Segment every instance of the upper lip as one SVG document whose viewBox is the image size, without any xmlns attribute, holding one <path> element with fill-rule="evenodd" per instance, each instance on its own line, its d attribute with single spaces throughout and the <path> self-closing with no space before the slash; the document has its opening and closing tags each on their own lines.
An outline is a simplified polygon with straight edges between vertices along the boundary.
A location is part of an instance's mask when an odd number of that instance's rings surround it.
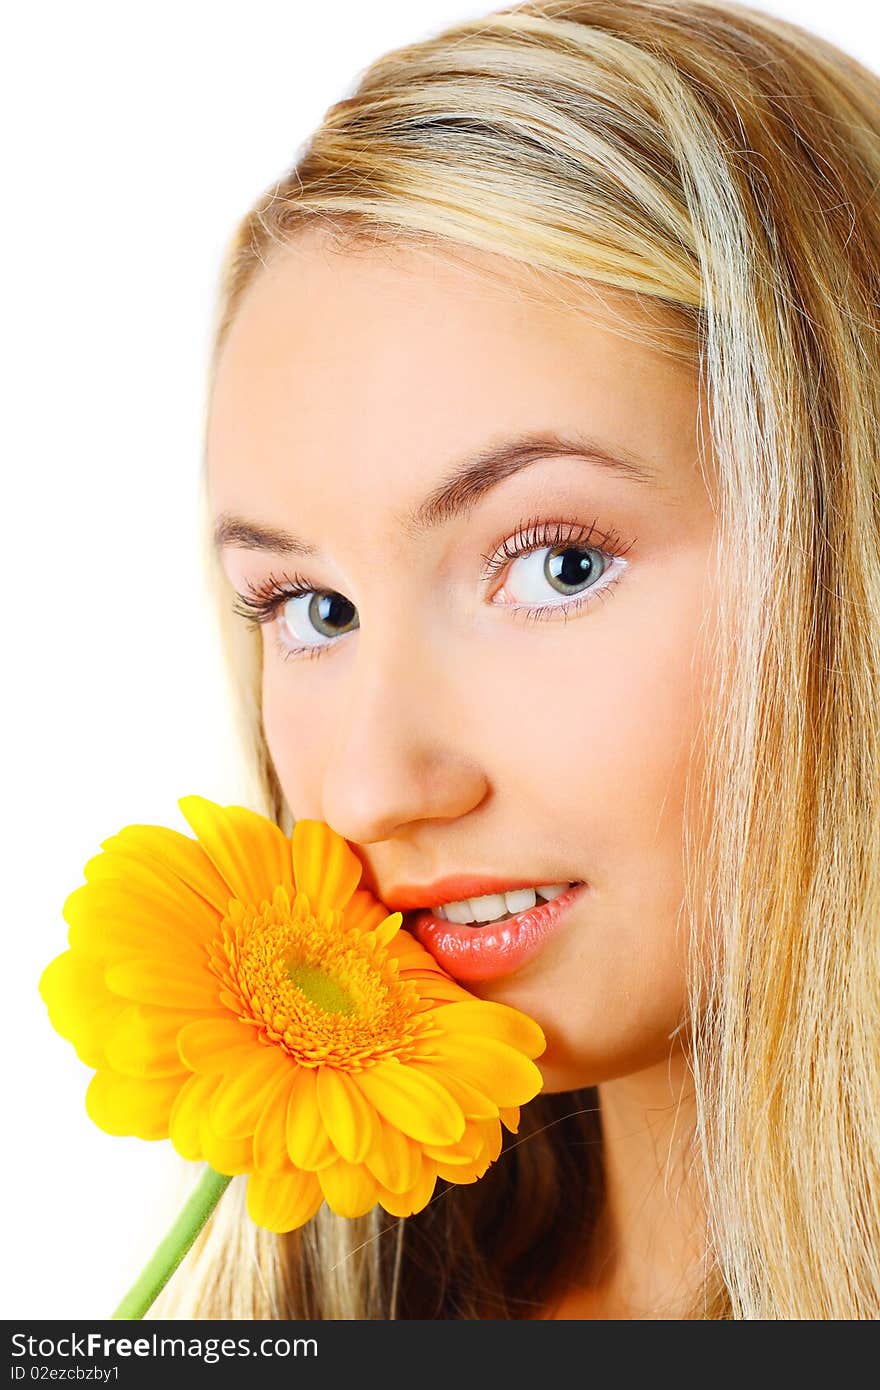
<svg viewBox="0 0 880 1390">
<path fill-rule="evenodd" d="M 382 896 L 382 901 L 393 911 L 410 911 L 415 909 L 438 906 L 465 899 L 541 886 L 556 882 L 573 882 L 565 878 L 545 878 L 526 881 L 521 879 L 492 876 L 473 877 L 464 875 L 454 875 L 423 885 L 397 885 Z"/>
</svg>

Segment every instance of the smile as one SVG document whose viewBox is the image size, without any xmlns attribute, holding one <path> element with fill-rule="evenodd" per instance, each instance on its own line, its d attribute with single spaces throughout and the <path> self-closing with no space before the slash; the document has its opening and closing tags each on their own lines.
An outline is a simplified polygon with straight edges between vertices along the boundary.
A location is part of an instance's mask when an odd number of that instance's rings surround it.
<svg viewBox="0 0 880 1390">
<path fill-rule="evenodd" d="M 512 973 L 536 957 L 567 918 L 569 909 L 584 898 L 590 887 L 586 883 L 576 882 L 500 894 L 448 903 L 438 910 L 430 909 L 414 913 L 408 927 L 414 937 L 448 973 L 461 982 L 491 979 Z M 519 900 L 527 897 L 532 899 L 517 911 L 512 911 L 508 899 Z M 468 921 L 457 921 L 450 913 L 455 911 L 472 913 Z"/>
</svg>

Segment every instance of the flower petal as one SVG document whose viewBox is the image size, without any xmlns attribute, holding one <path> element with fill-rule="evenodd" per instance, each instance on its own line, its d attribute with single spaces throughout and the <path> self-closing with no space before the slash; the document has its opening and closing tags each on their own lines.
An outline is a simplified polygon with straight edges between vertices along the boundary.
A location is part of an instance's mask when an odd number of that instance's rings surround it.
<svg viewBox="0 0 880 1390">
<path fill-rule="evenodd" d="M 330 1141 L 322 1121 L 317 1098 L 316 1073 L 314 1068 L 301 1067 L 296 1069 L 289 1098 L 286 1123 L 287 1149 L 290 1160 L 297 1167 L 309 1170 L 317 1170 L 337 1160 L 338 1155 Z"/>
<path fill-rule="evenodd" d="M 520 1120 L 520 1106 L 512 1106 L 508 1107 L 500 1107 L 499 1111 L 500 1119 L 511 1133 L 517 1133 L 519 1128 Z"/>
<path fill-rule="evenodd" d="M 419 1055 L 413 1059 L 413 1064 L 432 1074 L 432 1066 L 436 1067 L 437 1078 L 459 1104 L 467 1120 L 495 1119 L 499 1116 L 500 1110 L 497 1104 L 482 1092 L 459 1076 L 451 1073 L 449 1068 L 438 1064 L 429 1057 Z"/>
<path fill-rule="evenodd" d="M 201 1139 L 201 1124 L 217 1082 L 217 1077 L 193 1075 L 180 1089 L 171 1110 L 169 1120 L 169 1136 L 174 1148 L 185 1160 L 198 1161 L 204 1158 Z"/>
<path fill-rule="evenodd" d="M 286 1133 L 286 1119 L 290 1095 L 294 1080 L 294 1073 L 284 1073 L 267 1097 L 253 1136 L 254 1165 L 258 1171 L 266 1173 L 277 1173 L 290 1170 Z"/>
<path fill-rule="evenodd" d="M 417 1141 L 432 1143 L 455 1142 L 464 1133 L 465 1119 L 461 1108 L 439 1080 L 423 1071 L 417 1071 L 413 1065 L 405 1065 L 396 1058 L 388 1058 L 353 1074 L 359 1087 L 366 1097 L 389 1122 Z"/>
<path fill-rule="evenodd" d="M 436 1184 L 437 1172 L 435 1163 L 425 1161 L 419 1178 L 413 1188 L 401 1194 L 394 1193 L 384 1189 L 379 1190 L 378 1200 L 384 1209 L 393 1215 L 403 1217 L 411 1215 L 423 1209 L 430 1202 Z"/>
<path fill-rule="evenodd" d="M 401 912 L 397 911 L 387 916 L 375 930 L 374 935 L 377 942 L 383 947 L 387 947 L 395 937 L 401 928 L 403 916 Z"/>
<path fill-rule="evenodd" d="M 354 1165 L 341 1158 L 318 1171 L 317 1177 L 328 1205 L 337 1214 L 344 1217 L 356 1217 L 364 1214 L 377 1204 L 378 1187 L 371 1173 L 363 1165 Z"/>
<path fill-rule="evenodd" d="M 478 1123 L 470 1122 L 460 1140 L 450 1145 L 424 1145 L 424 1152 L 427 1157 L 451 1164 L 473 1163 L 480 1159 L 488 1148 L 486 1135 Z M 486 1123 L 500 1129 L 500 1121 L 494 1120 Z"/>
<path fill-rule="evenodd" d="M 172 1010 L 159 1010 L 134 1004 L 124 1008 L 106 1033 L 105 1052 L 108 1064 L 115 1071 L 132 1076 L 169 1076 L 177 1074 L 186 1068 L 178 1052 L 177 1036 L 186 1021 L 186 1016 Z"/>
<path fill-rule="evenodd" d="M 200 1129 L 200 1141 L 206 1162 L 217 1172 L 233 1176 L 251 1172 L 254 1166 L 252 1136 L 230 1137 L 218 1134 L 213 1128 L 204 1111 Z"/>
<path fill-rule="evenodd" d="M 399 973 L 402 980 L 414 983 L 425 1008 L 466 1000 L 466 993 L 454 982 L 436 974 L 436 972 L 427 972 L 419 970 L 404 970 Z"/>
<path fill-rule="evenodd" d="M 194 1071 L 208 1074 L 236 1070 L 245 1065 L 258 1052 L 261 1056 L 263 1051 L 254 1028 L 237 1019 L 224 1010 L 223 1014 L 189 1022 L 181 1029 L 178 1039 L 178 1051 L 185 1064 Z"/>
<path fill-rule="evenodd" d="M 403 930 L 395 936 L 388 949 L 388 953 L 397 961 L 401 974 L 408 969 L 424 970 L 443 979 L 451 980 L 425 948 L 407 930 Z M 462 995 L 469 998 L 474 997 L 461 990 Z"/>
<path fill-rule="evenodd" d="M 419 1179 L 423 1162 L 421 1146 L 377 1115 L 378 1135 L 364 1161 L 383 1188 L 399 1194 L 411 1189 Z"/>
<path fill-rule="evenodd" d="M 199 896 L 151 866 L 144 866 L 135 861 L 119 863 L 104 856 L 115 876 L 95 876 L 69 893 L 61 910 L 69 926 L 70 945 L 96 959 L 119 959 L 172 953 L 188 964 L 203 961 L 207 944 L 217 933 L 221 918 L 207 906 Z"/>
<path fill-rule="evenodd" d="M 319 1111 L 330 1140 L 341 1156 L 351 1163 L 361 1164 L 374 1141 L 377 1126 L 375 1111 L 356 1084 L 344 1071 L 325 1064 L 317 1071 L 316 1090 Z"/>
<path fill-rule="evenodd" d="M 265 899 L 271 902 L 276 885 L 292 885 L 290 842 L 276 824 L 260 814 L 238 805 L 220 806 L 202 797 L 189 795 L 177 801 L 180 810 L 195 832 L 209 859 L 230 888 L 230 894 L 244 903 L 258 907 Z"/>
<path fill-rule="evenodd" d="M 295 1229 L 303 1225 L 314 1216 L 324 1200 L 319 1181 L 313 1173 L 299 1171 L 278 1175 L 255 1173 L 250 1176 L 247 1187 L 247 1207 L 250 1218 L 257 1225 L 279 1234 Z"/>
<path fill-rule="evenodd" d="M 177 1095 L 187 1078 L 185 1072 L 176 1077 L 150 1078 L 146 1079 L 123 1076 L 109 1070 L 99 1070 L 93 1077 L 86 1091 L 85 1104 L 88 1115 L 101 1130 L 114 1135 L 154 1139 L 167 1138 L 170 1112 Z"/>
<path fill-rule="evenodd" d="M 514 1048 L 493 1038 L 462 1034 L 431 1039 L 431 1046 L 436 1055 L 431 1075 L 443 1083 L 445 1073 L 460 1077 L 491 1097 L 499 1105 L 521 1105 L 534 1097 L 543 1088 L 544 1080 L 536 1064 Z M 414 1058 L 413 1066 L 427 1064 Z"/>
<path fill-rule="evenodd" d="M 127 1006 L 126 1001 L 110 993 L 105 985 L 103 968 L 69 949 L 51 961 L 42 972 L 39 983 L 39 991 L 46 1005 L 52 1025 L 59 1034 L 72 1043 L 80 1059 L 88 1065 L 97 1069 L 106 1066 L 103 1044 L 106 1030 Z"/>
<path fill-rule="evenodd" d="M 494 1162 L 498 1157 L 501 1151 L 503 1143 L 503 1133 L 500 1123 L 490 1122 L 478 1122 L 486 1143 L 489 1159 Z"/>
<path fill-rule="evenodd" d="M 253 1053 L 246 1062 L 222 1077 L 213 1096 L 208 1115 L 211 1127 L 219 1136 L 229 1139 L 252 1137 L 267 1099 L 281 1074 L 292 1071 L 295 1065 L 287 1054 L 275 1046 L 254 1047 Z"/>
<path fill-rule="evenodd" d="M 297 892 L 306 893 L 313 913 L 316 917 L 330 909 L 345 909 L 359 883 L 363 870 L 360 862 L 344 838 L 336 833 L 323 821 L 305 818 L 298 820 L 294 825 L 291 840 L 293 871 Z"/>
<path fill-rule="evenodd" d="M 511 1006 L 498 1002 L 473 999 L 469 1001 L 447 1004 L 435 1010 L 432 1021 L 456 1034 L 473 1034 L 480 1038 L 490 1037 L 509 1045 L 532 1059 L 540 1055 L 546 1049 L 546 1039 L 540 1026 L 527 1015 Z"/>
<path fill-rule="evenodd" d="M 483 1176 L 491 1165 L 491 1160 L 486 1153 L 480 1161 L 458 1164 L 444 1163 L 439 1161 L 435 1162 L 437 1176 L 459 1185 L 473 1183 Z"/>
<path fill-rule="evenodd" d="M 344 924 L 346 929 L 357 928 L 363 931 L 373 931 L 388 915 L 387 908 L 366 889 L 358 889 L 353 894 L 344 911 Z"/>
<path fill-rule="evenodd" d="M 217 871 L 208 857 L 202 844 L 179 831 L 162 826 L 137 824 L 128 826 L 118 833 L 102 842 L 102 848 L 110 855 L 121 854 L 152 865 L 165 877 L 170 873 L 182 884 L 198 896 L 218 918 L 225 915 L 230 894 L 229 884 Z"/>
<path fill-rule="evenodd" d="M 111 992 L 134 1002 L 178 1009 L 209 1010 L 218 1007 L 219 982 L 204 965 L 181 971 L 178 962 L 173 959 L 143 958 L 116 962 L 106 967 L 104 976 L 107 987 Z"/>
</svg>

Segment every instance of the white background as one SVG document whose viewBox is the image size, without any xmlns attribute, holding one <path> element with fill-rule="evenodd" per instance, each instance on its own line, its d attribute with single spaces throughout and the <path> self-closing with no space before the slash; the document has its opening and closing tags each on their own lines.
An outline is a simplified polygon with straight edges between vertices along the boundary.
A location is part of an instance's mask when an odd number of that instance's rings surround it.
<svg viewBox="0 0 880 1390">
<path fill-rule="evenodd" d="M 267 185 L 286 170 L 327 107 L 350 91 L 360 71 L 383 52 L 494 7 L 446 0 L 336 0 L 330 5 L 250 0 L 249 5 L 161 0 L 144 3 L 55 2 L 8 7 L 2 44 L 0 102 L 4 140 L 2 412 L 4 475 L 4 748 L 2 953 L 3 1191 L 2 1318 L 107 1318 L 176 1212 L 195 1172 L 168 1144 L 107 1136 L 87 1119 L 83 1097 L 91 1073 L 50 1026 L 36 986 L 42 967 L 67 945 L 61 906 L 104 839 L 131 822 L 164 824 L 190 833 L 176 800 L 193 792 L 227 804 L 243 799 L 222 672 L 197 560 L 196 507 L 209 325 L 221 251 L 237 220 Z M 865 0 L 775 0 L 761 8 L 803 23 L 880 71 L 880 20 Z"/>
</svg>

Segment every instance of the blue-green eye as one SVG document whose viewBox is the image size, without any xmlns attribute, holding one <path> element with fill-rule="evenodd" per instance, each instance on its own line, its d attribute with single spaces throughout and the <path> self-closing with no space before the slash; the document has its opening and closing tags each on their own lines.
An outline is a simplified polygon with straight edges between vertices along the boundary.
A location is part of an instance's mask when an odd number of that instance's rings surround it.
<svg viewBox="0 0 880 1390">
<path fill-rule="evenodd" d="M 319 655 L 336 638 L 360 626 L 355 606 L 342 595 L 333 591 L 316 590 L 300 575 L 280 577 L 271 576 L 261 585 L 247 584 L 251 596 L 238 595 L 232 610 L 254 624 L 269 624 L 278 616 L 278 627 L 291 633 L 292 641 L 276 632 L 276 644 L 282 655 Z"/>
<path fill-rule="evenodd" d="M 604 558 L 604 552 L 594 548 L 568 546 L 560 547 L 544 547 L 519 557 L 510 565 L 503 592 L 515 603 L 538 604 L 547 599 L 549 590 L 562 598 L 572 597 L 591 587 L 595 588 L 614 561 Z"/>
<path fill-rule="evenodd" d="M 279 607 L 279 616 L 285 628 L 292 635 L 294 645 L 320 645 L 320 638 L 333 638 L 359 627 L 359 620 L 354 605 L 342 595 L 332 591 L 310 591 L 287 598 Z"/>
<path fill-rule="evenodd" d="M 503 586 L 492 599 L 498 606 L 527 607 L 531 616 L 543 616 L 543 609 L 561 609 L 566 612 L 608 592 L 628 566 L 621 558 L 622 553 L 616 533 L 602 537 L 605 543 L 603 548 L 588 544 L 596 535 L 595 526 L 586 528 L 576 523 L 535 523 L 528 525 L 506 540 L 491 559 L 487 558 L 487 578 L 506 567 L 506 576 Z M 576 605 L 564 600 L 581 600 Z"/>
</svg>

